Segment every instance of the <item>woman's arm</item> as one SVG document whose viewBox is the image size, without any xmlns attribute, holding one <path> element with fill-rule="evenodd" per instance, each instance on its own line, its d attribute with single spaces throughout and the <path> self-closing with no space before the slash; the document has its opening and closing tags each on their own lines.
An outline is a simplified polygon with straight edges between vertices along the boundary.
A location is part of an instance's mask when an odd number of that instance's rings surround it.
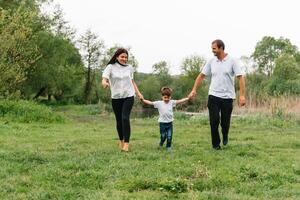
<svg viewBox="0 0 300 200">
<path fill-rule="evenodd" d="M 132 78 L 132 83 L 134 87 L 134 89 L 139 98 L 139 99 L 143 100 L 144 98 L 142 94 L 140 92 L 134 80 Z"/>
</svg>

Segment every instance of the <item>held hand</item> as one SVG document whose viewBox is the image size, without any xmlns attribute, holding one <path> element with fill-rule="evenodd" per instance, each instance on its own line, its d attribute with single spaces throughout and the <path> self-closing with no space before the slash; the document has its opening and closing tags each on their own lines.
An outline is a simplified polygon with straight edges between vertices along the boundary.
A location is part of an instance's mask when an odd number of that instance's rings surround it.
<svg viewBox="0 0 300 200">
<path fill-rule="evenodd" d="M 140 93 L 139 92 L 138 97 L 142 102 L 144 99 L 144 98 L 142 94 Z"/>
<path fill-rule="evenodd" d="M 189 99 L 194 98 L 196 95 L 197 94 L 196 91 L 192 90 L 190 94 L 188 96 Z"/>
<path fill-rule="evenodd" d="M 239 106 L 244 106 L 246 104 L 246 100 L 244 96 L 240 96 L 239 99 Z"/>
<path fill-rule="evenodd" d="M 107 82 L 102 82 L 102 87 L 105 89 L 109 87 L 109 83 Z"/>
</svg>

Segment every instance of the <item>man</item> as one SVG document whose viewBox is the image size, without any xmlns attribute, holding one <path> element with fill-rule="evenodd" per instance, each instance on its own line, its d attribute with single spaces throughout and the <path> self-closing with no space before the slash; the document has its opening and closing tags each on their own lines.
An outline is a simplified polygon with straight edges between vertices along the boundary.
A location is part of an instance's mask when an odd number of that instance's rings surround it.
<svg viewBox="0 0 300 200">
<path fill-rule="evenodd" d="M 201 72 L 196 79 L 192 90 L 189 96 L 191 98 L 196 96 L 196 92 L 198 88 L 206 76 L 211 76 L 211 81 L 209 89 L 208 103 L 209 115 L 211 131 L 211 135 L 212 145 L 214 149 L 219 150 L 221 149 L 220 144 L 220 138 L 218 129 L 220 122 L 221 117 L 221 124 L 223 140 L 223 144 L 224 146 L 228 144 L 228 135 L 230 124 L 231 115 L 233 107 L 233 100 L 236 97 L 234 87 L 234 80 L 235 76 L 238 78 L 240 86 L 239 105 L 244 107 L 245 103 L 245 98 L 244 94 L 245 88 L 245 83 L 243 75 L 241 68 L 234 59 L 224 52 L 225 46 L 222 40 L 214 40 L 211 45 L 212 51 L 215 57 L 210 60 L 204 67 Z"/>
</svg>

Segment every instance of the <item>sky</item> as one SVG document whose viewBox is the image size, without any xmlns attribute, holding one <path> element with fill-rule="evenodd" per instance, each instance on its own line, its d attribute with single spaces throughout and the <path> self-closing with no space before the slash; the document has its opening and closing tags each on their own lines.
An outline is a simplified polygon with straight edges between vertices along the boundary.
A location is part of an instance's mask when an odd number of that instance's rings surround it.
<svg viewBox="0 0 300 200">
<path fill-rule="evenodd" d="M 180 65 L 184 58 L 195 54 L 202 56 L 206 59 L 210 59 L 213 55 L 211 51 L 211 42 L 216 39 L 222 39 L 225 44 L 225 52 L 238 59 L 242 56 L 249 56 L 254 52 L 255 46 L 264 36 L 271 36 L 277 38 L 282 37 L 290 39 L 291 43 L 300 48 L 300 33 L 299 22 L 300 18 L 299 5 L 297 0 L 187 0 L 74 0 L 53 0 L 53 5 L 58 3 L 63 11 L 65 20 L 69 22 L 69 25 L 77 30 L 77 36 L 84 34 L 88 29 L 97 34 L 100 39 L 104 41 L 106 47 L 108 48 L 116 44 L 131 48 L 131 51 L 136 58 L 139 64 L 138 71 L 142 72 L 151 73 L 153 64 L 163 60 L 168 62 L 171 74 L 180 74 Z"/>
</svg>

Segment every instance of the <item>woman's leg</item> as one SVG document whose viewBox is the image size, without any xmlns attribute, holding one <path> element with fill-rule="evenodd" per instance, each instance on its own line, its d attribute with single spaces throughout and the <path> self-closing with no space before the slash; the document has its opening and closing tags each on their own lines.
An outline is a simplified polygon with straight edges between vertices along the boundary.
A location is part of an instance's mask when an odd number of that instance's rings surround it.
<svg viewBox="0 0 300 200">
<path fill-rule="evenodd" d="M 112 107 L 115 115 L 116 123 L 116 127 L 118 134 L 120 142 L 124 140 L 123 134 L 122 117 L 122 109 L 124 101 L 124 99 L 112 99 Z"/>
<path fill-rule="evenodd" d="M 124 103 L 122 109 L 122 123 L 123 131 L 124 145 L 123 149 L 124 151 L 128 151 L 128 147 L 131 133 L 130 120 L 130 115 L 134 102 L 134 97 L 127 97 L 129 98 L 125 98 Z"/>
</svg>

